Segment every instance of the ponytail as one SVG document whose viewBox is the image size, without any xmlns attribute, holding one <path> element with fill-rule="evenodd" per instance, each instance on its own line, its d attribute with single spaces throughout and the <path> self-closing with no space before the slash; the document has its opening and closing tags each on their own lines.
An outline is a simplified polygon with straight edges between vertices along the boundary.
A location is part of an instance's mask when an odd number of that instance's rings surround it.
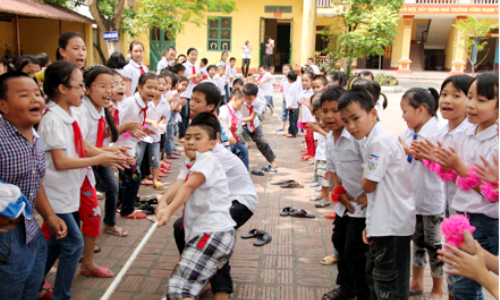
<svg viewBox="0 0 500 300">
<path fill-rule="evenodd" d="M 439 106 L 439 93 L 433 88 L 424 89 L 422 88 L 413 88 L 404 93 L 402 99 L 408 100 L 410 105 L 417 110 L 421 106 L 425 107 L 430 115 L 434 117 L 437 116 L 437 110 Z"/>
<path fill-rule="evenodd" d="M 377 103 L 381 95 L 383 97 L 383 101 L 382 106 L 384 110 L 387 108 L 388 104 L 388 100 L 385 94 L 381 93 L 381 85 L 376 81 L 371 81 L 371 82 L 373 89 L 374 99 L 375 103 Z"/>
</svg>

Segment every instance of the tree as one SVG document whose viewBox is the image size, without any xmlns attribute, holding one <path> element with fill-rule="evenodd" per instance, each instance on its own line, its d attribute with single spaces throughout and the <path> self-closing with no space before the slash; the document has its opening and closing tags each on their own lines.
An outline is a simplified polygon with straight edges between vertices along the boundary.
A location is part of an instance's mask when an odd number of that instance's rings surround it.
<svg viewBox="0 0 500 300">
<path fill-rule="evenodd" d="M 468 16 L 466 20 L 459 20 L 456 24 L 452 24 L 458 31 L 462 33 L 461 42 L 454 42 L 454 45 L 467 51 L 467 58 L 471 65 L 473 74 L 475 74 L 476 65 L 480 65 L 488 55 L 490 49 L 488 49 L 482 60 L 478 63 L 478 54 L 483 51 L 488 43 L 484 40 L 491 35 L 491 32 L 499 27 L 498 23 L 490 25 L 490 18 L 486 16 L 482 21 L 478 21 L 474 16 Z M 472 48 L 472 52 L 468 50 Z"/>
<path fill-rule="evenodd" d="M 350 76 L 351 64 L 352 59 L 360 57 L 378 55 L 384 55 L 386 47 L 393 44 L 397 31 L 399 16 L 399 9 L 403 4 L 403 0 L 335 0 L 331 3 L 344 5 L 340 7 L 343 24 L 331 24 L 325 28 L 324 37 L 330 41 L 327 51 L 328 55 L 335 58 L 344 60 L 344 69 L 347 76 Z"/>
</svg>

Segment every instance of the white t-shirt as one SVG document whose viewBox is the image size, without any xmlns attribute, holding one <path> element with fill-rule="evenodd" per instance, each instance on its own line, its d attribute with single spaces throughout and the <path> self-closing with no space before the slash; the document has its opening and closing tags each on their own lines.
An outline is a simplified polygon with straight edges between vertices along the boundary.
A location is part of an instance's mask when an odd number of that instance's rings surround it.
<svg viewBox="0 0 500 300">
<path fill-rule="evenodd" d="M 308 66 L 312 68 L 315 75 L 321 74 L 320 73 L 320 71 L 318 66 L 314 64 L 312 65 L 310 65 Z"/>
<path fill-rule="evenodd" d="M 300 86 L 297 80 L 294 83 L 288 84 L 287 93 L 285 99 L 287 108 L 296 109 L 298 108 L 299 104 L 299 98 L 301 94 Z"/>
<path fill-rule="evenodd" d="M 269 72 L 265 72 L 262 78 L 261 77 L 261 81 L 263 81 L 267 79 L 268 80 L 260 85 L 260 86 L 265 96 L 272 96 L 273 94 L 273 84 L 274 80 L 272 74 Z"/>
<path fill-rule="evenodd" d="M 314 93 L 312 87 L 308 90 L 303 89 L 298 99 L 301 104 L 301 123 L 313 122 L 317 122 L 311 111 L 307 106 L 303 104 L 303 98 L 305 98 L 311 100 L 311 98 Z"/>
<path fill-rule="evenodd" d="M 207 76 L 209 75 L 207 71 L 207 66 L 202 67 L 200 69 L 202 74 L 203 74 Z"/>
<path fill-rule="evenodd" d="M 470 124 L 464 131 L 456 134 L 452 143 L 454 148 L 457 152 L 460 159 L 467 167 L 473 166 L 475 162 L 482 163 L 480 156 L 482 155 L 490 164 L 494 165 L 493 155 L 499 156 L 499 140 L 497 131 L 498 125 L 494 124 L 476 135 L 477 124 Z M 458 189 L 452 201 L 452 209 L 456 211 L 468 213 L 483 214 L 491 218 L 499 219 L 499 202 L 493 203 L 486 200 L 483 196 L 472 189 L 468 191 L 463 191 Z"/>
<path fill-rule="evenodd" d="M 233 67 L 233 68 L 230 69 L 230 77 L 228 78 L 231 89 L 233 86 L 233 82 L 236 78 L 237 76 L 237 69 Z"/>
<path fill-rule="evenodd" d="M 195 189 L 185 204 L 184 218 L 185 232 L 185 242 L 187 243 L 194 238 L 205 233 L 227 231 L 233 228 L 236 224 L 229 213 L 231 205 L 231 200 L 229 197 L 228 180 L 222 166 L 219 161 L 213 153 L 210 151 L 203 153 L 196 153 L 196 159 L 194 162 L 188 159 L 181 169 L 177 179 L 185 180 L 187 175 L 191 176 L 195 173 L 200 173 L 204 175 L 205 181 Z M 188 171 L 186 164 L 194 164 Z"/>
<path fill-rule="evenodd" d="M 100 112 L 97 111 L 95 107 L 92 103 L 88 96 L 84 96 L 82 104 L 78 107 L 73 108 L 77 114 L 84 114 L 87 126 L 87 133 L 86 140 L 88 144 L 95 147 L 96 145 L 99 125 L 99 121 L 102 117 L 105 121 L 104 114 L 105 116 L 104 109 L 105 108 L 101 108 Z"/>
<path fill-rule="evenodd" d="M 285 77 L 283 78 L 282 78 L 280 82 L 280 86 L 282 87 L 282 93 L 283 101 L 286 101 L 286 98 L 290 84 L 288 80 L 289 79 Z"/>
<path fill-rule="evenodd" d="M 360 142 L 351 136 L 348 131 L 344 128 L 336 144 L 334 142 L 333 132 L 330 132 L 326 139 L 326 151 L 327 163 L 326 170 L 336 175 L 349 196 L 356 200 L 361 195 L 366 194 L 363 189 L 361 184 L 361 180 L 363 169 L 362 151 L 360 146 Z M 354 218 L 366 218 L 366 208 L 361 210 L 362 204 L 358 205 L 355 200 L 350 202 L 355 209 L 355 213 L 351 213 L 347 211 L 344 205 L 337 203 L 338 208 L 337 212 L 341 218 L 347 212 L 347 215 Z"/>
<path fill-rule="evenodd" d="M 158 63 L 156 69 L 156 74 L 159 75 L 163 69 L 168 68 L 166 67 L 172 66 L 172 62 L 169 61 L 163 56 L 159 62 Z"/>
<path fill-rule="evenodd" d="M 245 59 L 250 59 L 251 57 L 251 53 L 250 55 L 251 49 L 251 47 L 245 46 L 243 46 L 243 53 L 242 58 Z"/>
<path fill-rule="evenodd" d="M 144 72 L 145 73 L 150 72 L 149 71 L 148 67 L 141 62 L 141 65 L 137 64 L 134 60 L 130 60 L 128 64 L 123 68 L 123 76 L 131 81 L 130 86 L 130 92 L 132 96 L 135 93 L 141 73 L 140 69 L 143 68 Z"/>
<path fill-rule="evenodd" d="M 252 110 L 252 112 L 256 112 L 257 114 L 261 114 L 265 111 L 266 105 L 265 107 L 265 103 L 263 103 L 256 98 L 251 105 L 249 105 L 245 102 L 239 111 L 244 119 L 250 116 L 250 107 Z M 253 121 L 253 123 L 256 129 L 261 124 L 259 118 L 256 116 Z M 248 130 L 251 130 L 250 126 L 247 126 Z M 248 122 L 244 124 L 248 125 Z"/>
<path fill-rule="evenodd" d="M 426 168 L 422 162 L 415 159 L 412 159 L 411 163 L 408 163 L 415 197 L 416 214 L 425 216 L 438 215 L 443 213 L 444 201 L 445 201 L 442 181 L 440 179 L 435 173 Z M 409 146 L 414 141 L 425 141 L 425 138 L 431 138 L 441 127 L 437 118 L 433 117 L 427 121 L 416 135 L 416 140 L 415 137 L 415 130 L 409 128 L 401 133 L 400 136 Z"/>
<path fill-rule="evenodd" d="M 363 156 L 364 163 L 363 165 L 365 178 L 369 180 L 377 183 L 374 191 L 368 194 L 368 204 L 366 214 L 367 237 L 395 236 L 409 236 L 413 234 L 415 230 L 416 216 L 414 194 L 406 155 L 401 145 L 397 139 L 378 122 L 372 129 L 366 139 L 366 151 Z"/>
<path fill-rule="evenodd" d="M 153 101 L 148 102 L 147 119 L 155 121 L 160 122 L 162 117 L 166 117 L 167 124 L 168 124 L 170 113 L 170 106 L 165 100 L 161 99 L 156 107 Z M 153 136 L 152 134 L 153 142 L 156 143 L 161 141 L 161 135 L 164 131 L 160 128 L 156 129 L 151 125 L 148 124 L 148 127 L 156 132 Z"/>
<path fill-rule="evenodd" d="M 231 67 L 229 62 L 225 62 L 221 61 L 216 65 L 219 66 L 224 66 L 224 74 L 226 75 L 226 79 L 228 79 L 230 75 L 230 71 Z"/>
<path fill-rule="evenodd" d="M 253 213 L 255 213 L 258 202 L 257 194 L 255 186 L 244 164 L 240 159 L 221 144 L 217 143 L 212 152 L 219 161 L 223 168 L 228 179 L 229 197 L 231 201 L 236 200 L 247 207 Z"/>
<path fill-rule="evenodd" d="M 226 75 L 223 75 L 222 77 L 217 74 L 213 79 L 214 83 L 218 88 L 220 90 L 221 96 L 225 96 L 226 94 L 225 90 L 225 86 L 227 79 Z"/>
<path fill-rule="evenodd" d="M 144 120 L 144 110 L 147 106 L 140 96 L 139 91 L 132 96 L 125 99 L 121 102 L 119 114 L 119 118 L 121 123 L 125 122 L 129 120 L 135 120 L 138 124 L 143 124 Z M 127 150 L 129 154 L 133 157 L 135 157 L 138 139 L 130 135 L 125 133 L 120 136 L 115 144 L 119 146 L 127 146 L 132 149 Z M 147 118 L 147 112 L 146 115 Z"/>
<path fill-rule="evenodd" d="M 75 142 L 73 126 L 73 122 L 77 121 L 84 141 L 87 134 L 88 126 L 84 116 L 80 111 L 78 114 L 74 108 L 70 108 L 70 115 L 58 105 L 51 101 L 47 112 L 43 116 L 38 128 L 38 133 L 43 142 L 46 164 L 46 173 L 42 180 L 43 185 L 49 201 L 55 213 L 70 213 L 78 211 L 80 206 L 80 190 L 83 184 L 85 177 L 88 176 L 91 183 L 95 183 L 92 170 L 89 168 L 85 168 L 62 170 L 56 170 L 54 163 L 52 159 L 51 150 L 64 150 L 64 155 L 68 157 L 79 158 L 75 148 Z"/>
<path fill-rule="evenodd" d="M 199 67 L 194 64 L 192 64 L 188 61 L 182 65 L 186 68 L 185 73 L 185 77 L 188 77 L 192 75 L 197 74 L 201 72 Z M 192 78 L 194 79 L 189 80 L 187 88 L 180 96 L 188 99 L 191 99 L 193 90 L 194 88 L 199 82 L 195 83 L 196 82 L 196 78 Z M 195 73 L 193 73 L 193 68 L 195 69 Z"/>
<path fill-rule="evenodd" d="M 449 125 L 447 121 L 444 126 L 440 127 L 435 133 L 435 135 L 431 139 L 435 145 L 439 140 L 442 144 L 447 150 L 451 146 L 453 146 L 453 142 L 454 136 L 458 134 L 463 132 L 470 124 L 466 117 L 463 122 L 452 131 L 450 133 Z M 445 201 L 443 211 L 447 209 L 449 211 L 449 215 L 454 215 L 457 213 L 451 207 L 452 201 L 458 188 L 455 182 L 451 181 L 443 182 L 444 187 Z"/>
<path fill-rule="evenodd" d="M 318 160 L 322 161 L 326 161 L 326 137 L 319 133 L 314 132 L 314 133 L 316 136 L 315 140 L 317 141 L 315 156 L 315 159 Z"/>
</svg>

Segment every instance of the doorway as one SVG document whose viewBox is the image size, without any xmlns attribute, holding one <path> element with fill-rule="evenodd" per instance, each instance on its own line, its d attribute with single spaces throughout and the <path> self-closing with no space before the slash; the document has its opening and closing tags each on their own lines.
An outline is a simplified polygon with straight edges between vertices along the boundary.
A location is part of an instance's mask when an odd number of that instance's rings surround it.
<svg viewBox="0 0 500 300">
<path fill-rule="evenodd" d="M 150 70 L 155 70 L 158 63 L 165 54 L 165 51 L 170 47 L 175 47 L 175 40 L 170 40 L 168 33 L 163 31 L 158 28 L 153 28 L 150 32 L 150 67 L 149 65 Z"/>
<path fill-rule="evenodd" d="M 264 63 L 265 49 L 265 45 L 270 36 L 275 41 L 275 45 L 273 53 L 273 64 L 275 67 L 275 73 L 281 73 L 282 65 L 291 63 L 292 35 L 292 19 L 262 19 L 261 22 L 261 38 L 260 65 Z"/>
</svg>

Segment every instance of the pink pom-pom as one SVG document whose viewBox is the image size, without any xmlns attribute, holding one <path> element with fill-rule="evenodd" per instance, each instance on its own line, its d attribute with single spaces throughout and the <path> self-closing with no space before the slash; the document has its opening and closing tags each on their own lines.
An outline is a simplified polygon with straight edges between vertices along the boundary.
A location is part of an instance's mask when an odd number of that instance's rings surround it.
<svg viewBox="0 0 500 300">
<path fill-rule="evenodd" d="M 432 162 L 426 159 L 423 159 L 422 161 L 426 168 L 432 171 Z"/>
<path fill-rule="evenodd" d="M 283 92 L 283 88 L 281 87 L 277 87 L 277 91 L 279 92 Z"/>
<path fill-rule="evenodd" d="M 463 191 L 468 191 L 475 187 L 479 185 L 481 181 L 481 179 L 473 175 L 476 174 L 478 174 L 477 173 L 473 167 L 470 167 L 470 172 L 468 172 L 466 177 L 458 177 L 458 178 L 456 182 L 458 187 Z"/>
<path fill-rule="evenodd" d="M 441 225 L 441 231 L 443 234 L 445 240 L 448 244 L 458 248 L 462 247 L 463 241 L 463 234 L 466 229 L 471 233 L 475 231 L 475 227 L 470 225 L 469 221 L 466 216 L 462 215 L 454 215 L 443 221 Z"/>
<path fill-rule="evenodd" d="M 449 169 L 445 171 L 443 171 L 441 166 L 437 163 L 433 163 L 431 167 L 434 172 L 444 181 L 452 181 L 456 179 L 457 177 L 457 175 L 455 171 L 451 169 Z"/>
<path fill-rule="evenodd" d="M 132 135 L 128 132 L 127 132 L 123 134 L 124 138 L 126 139 L 130 137 Z"/>
<path fill-rule="evenodd" d="M 488 182 L 483 182 L 484 184 L 480 186 L 480 189 L 486 200 L 493 203 L 499 202 L 499 193 L 493 191 L 498 189 L 498 185 L 495 186 Z"/>
</svg>

